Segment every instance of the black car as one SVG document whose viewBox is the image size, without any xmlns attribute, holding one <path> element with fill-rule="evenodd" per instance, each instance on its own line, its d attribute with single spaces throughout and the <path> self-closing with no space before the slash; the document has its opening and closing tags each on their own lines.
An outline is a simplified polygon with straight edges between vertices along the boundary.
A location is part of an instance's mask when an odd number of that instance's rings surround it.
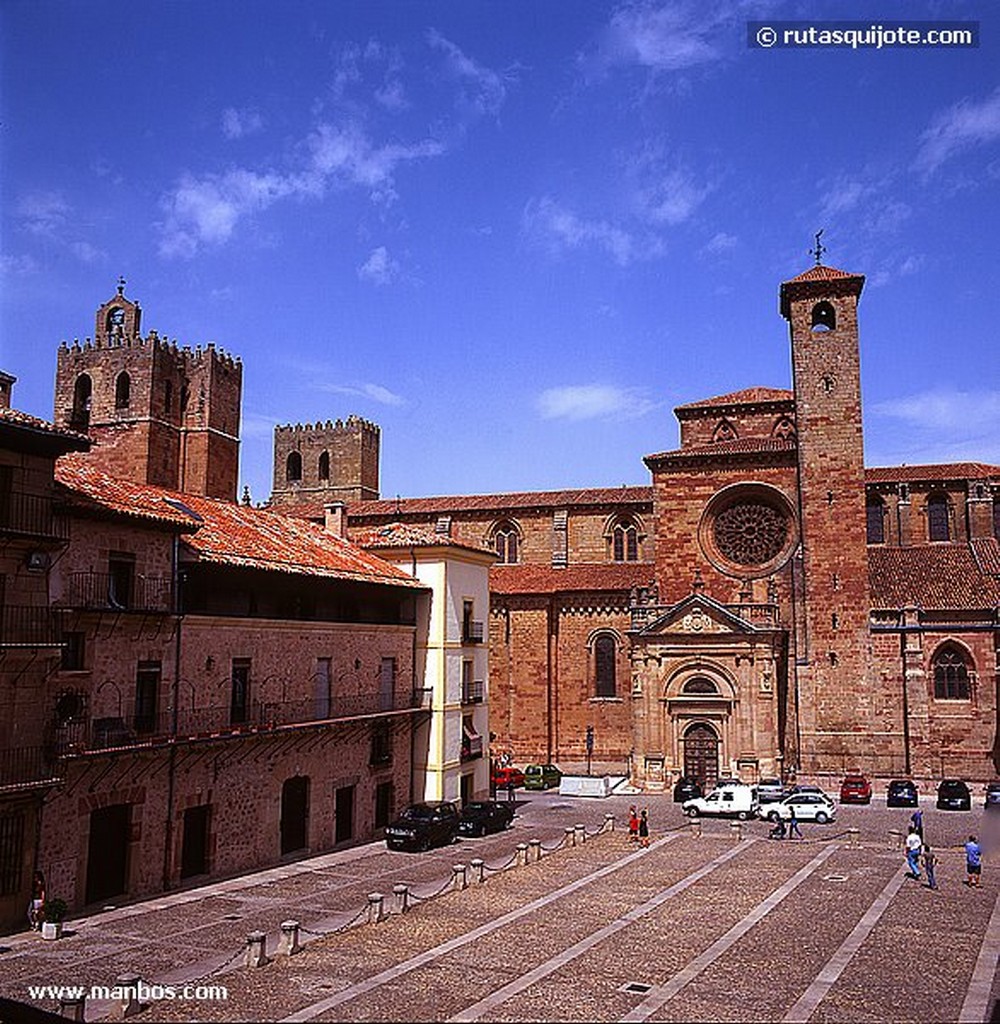
<svg viewBox="0 0 1000 1024">
<path fill-rule="evenodd" d="M 943 780 L 938 787 L 936 806 L 938 809 L 955 810 L 971 810 L 971 798 L 969 788 L 962 780 L 951 780 Z"/>
<path fill-rule="evenodd" d="M 918 802 L 917 788 L 911 780 L 893 780 L 888 783 L 886 801 L 888 807 L 918 807 Z"/>
<path fill-rule="evenodd" d="M 674 802 L 682 802 L 692 799 L 699 798 L 703 795 L 701 787 L 695 780 L 685 777 L 681 777 L 674 786 L 673 793 L 673 798 Z"/>
<path fill-rule="evenodd" d="M 514 814 L 511 802 L 485 801 L 472 801 L 465 805 L 458 822 L 458 832 L 460 836 L 482 836 L 490 832 L 503 831 L 512 821 Z"/>
<path fill-rule="evenodd" d="M 987 810 L 995 811 L 1000 809 L 1000 781 L 995 781 L 987 784 L 984 805 Z"/>
<path fill-rule="evenodd" d="M 388 849 L 407 849 L 426 850 L 433 846 L 446 845 L 452 842 L 458 830 L 459 814 L 454 804 L 447 801 L 436 801 L 411 805 L 383 830 Z"/>
</svg>

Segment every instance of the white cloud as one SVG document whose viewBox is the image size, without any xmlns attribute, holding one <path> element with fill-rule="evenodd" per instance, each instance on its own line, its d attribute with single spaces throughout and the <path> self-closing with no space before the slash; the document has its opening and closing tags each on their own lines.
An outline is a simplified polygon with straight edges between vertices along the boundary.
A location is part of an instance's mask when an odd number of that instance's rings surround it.
<svg viewBox="0 0 1000 1024">
<path fill-rule="evenodd" d="M 35 259 L 29 255 L 16 256 L 5 254 L 0 254 L 0 275 L 9 276 L 21 276 L 35 273 L 38 269 L 38 265 Z"/>
<path fill-rule="evenodd" d="M 477 116 L 486 115 L 497 116 L 507 96 L 506 82 L 511 77 L 509 73 L 505 76 L 478 63 L 435 29 L 430 29 L 426 36 L 428 44 L 445 55 L 446 70 L 460 85 L 459 106 Z"/>
<path fill-rule="evenodd" d="M 16 202 L 15 211 L 23 227 L 32 234 L 45 237 L 54 237 L 65 224 L 71 209 L 63 194 L 58 191 L 36 191 L 24 195 Z"/>
<path fill-rule="evenodd" d="M 399 273 L 399 265 L 389 254 L 385 246 L 380 246 L 373 250 L 366 261 L 358 269 L 359 279 L 379 285 L 385 285 L 396 279 Z"/>
<path fill-rule="evenodd" d="M 366 398 L 383 405 L 392 406 L 400 406 L 405 404 L 405 399 L 382 385 L 368 382 L 354 385 L 344 385 L 322 384 L 317 385 L 319 390 L 329 393 L 342 394 Z"/>
<path fill-rule="evenodd" d="M 70 248 L 74 255 L 82 262 L 88 264 L 92 264 L 106 258 L 107 254 L 102 250 L 85 241 L 78 241 L 71 244 Z"/>
<path fill-rule="evenodd" d="M 966 98 L 947 110 L 937 115 L 921 136 L 920 145 L 915 163 L 917 170 L 929 174 L 958 153 L 1000 139 L 1000 87 L 984 100 L 976 102 Z"/>
<path fill-rule="evenodd" d="M 702 252 L 711 255 L 720 255 L 731 251 L 737 247 L 738 243 L 738 238 L 725 232 L 717 232 L 703 247 Z"/>
<path fill-rule="evenodd" d="M 947 433 L 954 431 L 970 432 L 991 429 L 1000 437 L 1000 391 L 977 391 L 964 392 L 956 390 L 939 389 L 874 404 L 873 411 L 877 414 L 901 420 L 914 427 Z"/>
<path fill-rule="evenodd" d="M 642 416 L 656 408 L 656 403 L 649 399 L 644 390 L 639 388 L 623 388 L 599 384 L 565 386 L 546 389 L 537 397 L 536 406 L 543 419 L 564 419 L 575 421 L 599 418 L 629 419 Z"/>
<path fill-rule="evenodd" d="M 636 197 L 641 214 L 656 224 L 677 225 L 689 219 L 711 190 L 711 186 L 698 183 L 690 172 L 680 168 L 667 171 L 652 171 L 648 168 L 642 176 L 646 180 L 637 190 Z"/>
<path fill-rule="evenodd" d="M 233 108 L 228 108 L 222 112 L 222 132 L 227 139 L 234 140 L 261 131 L 265 125 L 259 112 L 251 108 L 240 110 Z"/>
<path fill-rule="evenodd" d="M 629 232 L 614 224 L 601 220 L 586 220 L 547 196 L 527 203 L 522 219 L 522 226 L 528 236 L 543 246 L 553 255 L 560 255 L 566 251 L 594 247 L 609 254 L 618 265 L 625 266 L 636 260 L 658 255 L 663 248 L 657 239 L 647 239 L 640 243 Z"/>
</svg>

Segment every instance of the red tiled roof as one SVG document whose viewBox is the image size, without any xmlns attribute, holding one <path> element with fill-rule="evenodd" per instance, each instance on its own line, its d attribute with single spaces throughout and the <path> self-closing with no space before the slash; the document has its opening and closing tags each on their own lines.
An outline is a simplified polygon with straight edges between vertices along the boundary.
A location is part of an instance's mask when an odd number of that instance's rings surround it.
<svg viewBox="0 0 1000 1024">
<path fill-rule="evenodd" d="M 785 389 L 762 387 L 749 388 L 685 404 L 675 407 L 675 415 L 687 410 L 697 410 L 720 406 L 743 405 L 754 405 L 766 403 L 791 403 L 794 399 L 794 392 Z"/>
<path fill-rule="evenodd" d="M 517 594 L 596 591 L 626 591 L 636 586 L 646 586 L 652 584 L 654 565 L 650 562 L 628 562 L 624 563 L 597 563 L 573 565 L 560 569 L 538 564 L 508 565 L 495 565 L 490 570 L 490 592 L 495 593 Z"/>
<path fill-rule="evenodd" d="M 59 427 L 50 422 L 20 411 L 9 408 L 0 408 L 0 424 L 9 425 L 67 440 L 75 443 L 67 447 L 78 449 L 89 447 L 91 441 L 86 435 L 67 429 Z"/>
<path fill-rule="evenodd" d="M 1000 478 L 1000 466 L 974 462 L 960 462 L 948 464 L 907 465 L 887 467 L 865 467 L 865 478 L 867 483 L 932 481 Z"/>
<path fill-rule="evenodd" d="M 353 502 L 348 507 L 349 519 L 354 520 L 376 517 L 400 515 L 439 514 L 501 510 L 598 505 L 652 504 L 652 490 L 650 486 L 626 485 L 618 487 L 455 496 L 446 496 Z"/>
<path fill-rule="evenodd" d="M 159 521 L 193 531 L 183 542 L 200 562 L 418 588 L 422 585 L 409 574 L 341 538 L 328 533 L 314 524 L 249 506 L 117 479 L 89 466 L 85 458 L 71 457 L 58 461 L 56 479 L 74 495 L 80 495 L 88 505 L 118 514 Z"/>
<path fill-rule="evenodd" d="M 911 604 L 926 609 L 989 609 L 1000 603 L 1000 580 L 983 574 L 968 547 L 963 545 L 926 546 L 904 548 L 869 547 L 869 574 L 872 606 L 878 608 L 901 608 Z"/>
<path fill-rule="evenodd" d="M 816 265 L 783 283 L 787 284 L 812 281 L 827 281 L 851 278 L 861 276 L 843 271 L 833 267 L 822 265 Z"/>
<path fill-rule="evenodd" d="M 774 437 L 760 438 L 751 437 L 696 446 L 647 455 L 643 459 L 648 463 L 652 460 L 712 458 L 795 451 L 797 446 L 795 439 Z"/>
<path fill-rule="evenodd" d="M 395 522 L 381 526 L 376 526 L 352 532 L 350 539 L 353 544 L 370 549 L 384 548 L 388 549 L 422 547 L 446 547 L 486 554 L 496 557 L 496 552 L 489 548 L 456 540 L 450 536 L 411 524 Z"/>
<path fill-rule="evenodd" d="M 1000 576 L 1000 541 L 992 537 L 971 539 L 969 543 L 978 566 L 983 573 Z"/>
</svg>

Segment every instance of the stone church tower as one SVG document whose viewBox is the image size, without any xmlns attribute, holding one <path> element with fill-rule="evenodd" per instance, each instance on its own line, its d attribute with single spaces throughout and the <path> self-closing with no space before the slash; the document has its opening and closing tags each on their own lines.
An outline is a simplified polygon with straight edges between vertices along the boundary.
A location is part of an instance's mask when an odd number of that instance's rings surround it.
<svg viewBox="0 0 1000 1024">
<path fill-rule="evenodd" d="M 61 345 L 58 351 L 54 417 L 56 424 L 89 434 L 95 442 L 90 461 L 113 475 L 172 489 L 235 501 L 237 492 L 242 370 L 241 363 L 209 344 L 205 349 L 181 348 L 152 331 L 144 338 L 141 333 L 141 307 L 124 295 L 124 280 L 120 280 L 116 294 L 97 309 L 93 339 Z"/>
</svg>

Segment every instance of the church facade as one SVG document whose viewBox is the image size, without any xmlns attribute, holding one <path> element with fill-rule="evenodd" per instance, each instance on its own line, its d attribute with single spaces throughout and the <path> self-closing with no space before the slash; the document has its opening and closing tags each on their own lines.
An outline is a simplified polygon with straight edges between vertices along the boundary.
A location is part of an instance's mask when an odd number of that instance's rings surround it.
<svg viewBox="0 0 1000 1024">
<path fill-rule="evenodd" d="M 744 777 L 841 774 L 854 769 L 881 777 L 992 779 L 997 770 L 997 700 L 1000 641 L 1000 467 L 981 463 L 869 468 L 864 465 L 858 312 L 864 277 L 818 264 L 780 286 L 781 312 L 790 329 L 792 389 L 755 387 L 678 407 L 681 447 L 645 456 L 649 486 L 379 501 L 360 497 L 379 487 L 370 470 L 347 501 L 348 528 L 358 531 L 396 521 L 442 531 L 464 542 L 488 545 L 499 557 L 490 574 L 490 724 L 495 750 L 510 750 L 516 759 L 582 763 L 590 726 L 595 763 L 623 770 L 647 788 L 664 787 L 683 773 L 708 785 L 722 774 Z M 275 461 L 275 489 L 281 509 L 319 518 L 324 502 L 343 500 L 348 481 L 330 472 L 306 428 L 279 428 L 282 451 Z M 327 493 L 317 486 L 312 461 L 338 484 Z M 304 472 L 312 472 L 311 486 L 296 493 Z M 307 470 L 293 452 L 298 437 Z"/>
</svg>

